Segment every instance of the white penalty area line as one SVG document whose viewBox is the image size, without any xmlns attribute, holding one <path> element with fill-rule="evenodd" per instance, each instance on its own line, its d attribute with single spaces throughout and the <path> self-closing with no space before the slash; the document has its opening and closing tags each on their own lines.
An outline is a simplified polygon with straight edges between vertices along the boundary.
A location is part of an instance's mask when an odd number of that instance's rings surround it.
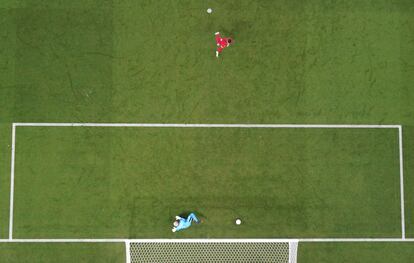
<svg viewBox="0 0 414 263">
<path fill-rule="evenodd" d="M 228 239 L 212 238 L 202 239 L 198 238 L 190 239 L 121 239 L 113 239 L 12 239 L 14 240 L 6 239 L 0 239 L 0 243 L 270 243 L 307 242 L 376 242 L 414 242 L 414 238 L 404 238 L 406 239 L 398 238 L 272 238 L 260 239 L 254 238 Z"/>
<path fill-rule="evenodd" d="M 15 158 L 15 145 L 16 137 L 15 139 L 16 131 L 16 127 L 13 123 L 12 130 L 12 136 L 11 155 L 11 170 L 10 189 L 10 201 L 9 220 L 9 239 L 12 240 L 13 238 L 13 218 L 14 198 L 14 178 Z"/>
<path fill-rule="evenodd" d="M 401 212 L 401 225 L 402 239 L 406 239 L 405 230 L 405 206 L 404 201 L 405 203 L 404 192 L 404 175 L 403 156 L 403 141 L 402 128 L 401 125 L 398 129 L 399 133 L 399 153 L 400 169 L 399 167 L 400 173 L 400 192 Z"/>
<path fill-rule="evenodd" d="M 405 238 L 405 219 L 404 196 L 403 156 L 402 127 L 401 125 L 382 125 L 360 124 L 197 124 L 175 123 L 13 123 L 12 128 L 11 166 L 10 199 L 9 226 L 9 241 L 14 241 L 13 236 L 13 219 L 14 197 L 14 181 L 15 157 L 16 127 L 20 126 L 41 127 L 147 127 L 170 128 L 322 128 L 335 129 L 339 128 L 358 129 L 398 129 L 399 135 L 400 182 L 401 212 L 401 225 L 402 239 L 384 239 L 390 242 L 403 240 L 412 241 Z M 108 240 L 106 239 L 82 239 L 85 240 L 94 240 L 92 241 L 82 241 L 85 242 L 127 242 L 127 239 L 109 239 L 113 241 L 98 241 L 101 240 Z M 350 242 L 359 242 L 356 240 L 373 240 L 371 239 L 322 239 L 326 241 L 314 241 L 317 242 L 330 242 L 327 240 L 342 240 L 339 242 L 346 242 L 346 240 L 354 240 Z M 37 242 L 33 240 L 44 240 L 46 239 L 20 239 L 20 242 L 26 242 L 23 240 L 32 240 L 27 242 Z M 302 242 L 313 242 L 309 240 L 318 240 L 316 239 L 302 239 Z M 78 239 L 60 239 L 64 242 L 71 242 L 66 240 L 80 240 Z M 375 242 L 380 242 L 380 239 L 375 239 Z M 60 241 L 51 241 L 55 243 Z M 0 240 L 0 242 L 4 242 L 4 240 Z M 72 241 L 75 242 L 82 242 L 80 241 Z"/>
<path fill-rule="evenodd" d="M 182 128 L 356 128 L 363 128 L 367 129 L 374 128 L 395 128 L 397 129 L 401 127 L 401 125 L 381 125 L 359 124 L 197 124 L 175 123 L 13 123 L 13 126 L 22 126 L 45 127 L 144 127 L 175 128 L 173 127 Z"/>
</svg>

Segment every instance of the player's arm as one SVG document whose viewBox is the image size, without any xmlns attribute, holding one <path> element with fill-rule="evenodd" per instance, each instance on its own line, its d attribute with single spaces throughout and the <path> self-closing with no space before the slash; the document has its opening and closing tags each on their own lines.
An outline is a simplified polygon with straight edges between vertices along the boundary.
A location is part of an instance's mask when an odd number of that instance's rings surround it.
<svg viewBox="0 0 414 263">
<path fill-rule="evenodd" d="M 219 32 L 216 32 L 215 35 L 215 40 L 218 47 L 219 45 L 219 44 L 221 37 Z"/>
</svg>

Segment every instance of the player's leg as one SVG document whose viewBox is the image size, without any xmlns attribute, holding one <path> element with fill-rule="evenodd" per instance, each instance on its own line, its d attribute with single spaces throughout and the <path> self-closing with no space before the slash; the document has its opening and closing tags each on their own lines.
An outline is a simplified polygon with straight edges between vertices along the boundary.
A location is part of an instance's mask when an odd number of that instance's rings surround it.
<svg viewBox="0 0 414 263">
<path fill-rule="evenodd" d="M 216 32 L 215 35 L 215 39 L 218 51 L 217 49 L 216 53 L 216 57 L 218 58 L 220 51 L 221 53 L 220 41 L 221 37 L 219 32 Z"/>
<path fill-rule="evenodd" d="M 220 46 L 218 46 L 216 51 L 216 55 L 217 59 L 219 55 L 222 51 L 224 49 Z"/>
<path fill-rule="evenodd" d="M 189 220 L 191 222 L 194 220 L 197 224 L 199 221 L 195 214 L 193 213 L 192 213 L 188 216 L 187 220 Z"/>
</svg>

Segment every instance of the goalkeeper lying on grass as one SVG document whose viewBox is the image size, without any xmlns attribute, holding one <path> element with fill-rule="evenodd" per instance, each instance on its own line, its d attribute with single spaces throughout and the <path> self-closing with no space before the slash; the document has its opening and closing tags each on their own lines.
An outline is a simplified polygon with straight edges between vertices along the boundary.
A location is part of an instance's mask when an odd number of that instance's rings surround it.
<svg viewBox="0 0 414 263">
<path fill-rule="evenodd" d="M 173 224 L 175 226 L 172 228 L 172 232 L 174 232 L 188 228 L 191 226 L 192 221 L 195 221 L 196 223 L 200 223 L 200 220 L 196 217 L 194 213 L 191 213 L 187 218 L 183 218 L 179 216 L 174 217 L 176 218 L 176 219 Z"/>
</svg>

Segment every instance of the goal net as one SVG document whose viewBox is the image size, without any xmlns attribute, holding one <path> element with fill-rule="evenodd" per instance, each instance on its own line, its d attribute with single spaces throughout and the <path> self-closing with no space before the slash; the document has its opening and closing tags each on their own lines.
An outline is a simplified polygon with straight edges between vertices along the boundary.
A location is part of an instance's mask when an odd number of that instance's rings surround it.
<svg viewBox="0 0 414 263">
<path fill-rule="evenodd" d="M 268 240 L 264 241 L 242 240 L 210 240 L 178 240 L 130 241 L 126 242 L 127 263 L 148 262 L 178 262 L 182 263 L 193 262 L 219 263 L 224 262 L 264 262 L 287 263 L 296 263 L 298 241 L 287 241 L 281 242 Z"/>
</svg>

